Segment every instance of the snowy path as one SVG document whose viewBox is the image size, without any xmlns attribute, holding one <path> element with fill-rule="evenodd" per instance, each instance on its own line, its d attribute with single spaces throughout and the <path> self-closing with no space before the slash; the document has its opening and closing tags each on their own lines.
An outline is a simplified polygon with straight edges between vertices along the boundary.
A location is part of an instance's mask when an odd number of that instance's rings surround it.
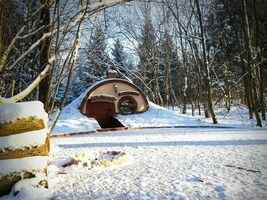
<svg viewBox="0 0 267 200">
<path fill-rule="evenodd" d="M 250 130 L 234 129 L 148 129 L 146 130 L 132 130 L 96 135 L 62 138 L 52 138 L 52 145 L 53 149 L 50 160 L 55 162 L 59 159 L 85 154 L 92 157 L 99 152 L 112 150 L 123 151 L 131 155 L 131 162 L 121 166 L 90 168 L 74 165 L 70 167 L 55 170 L 56 166 L 51 164 L 49 174 L 51 183 L 56 185 L 52 186 L 54 199 L 160 199 L 267 199 L 267 131 L 259 129 Z"/>
</svg>

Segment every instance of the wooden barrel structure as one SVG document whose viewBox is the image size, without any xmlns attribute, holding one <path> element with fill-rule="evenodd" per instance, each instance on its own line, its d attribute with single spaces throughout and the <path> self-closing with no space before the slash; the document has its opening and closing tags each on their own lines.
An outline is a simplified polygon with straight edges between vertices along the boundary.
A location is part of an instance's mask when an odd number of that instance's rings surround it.
<svg viewBox="0 0 267 200">
<path fill-rule="evenodd" d="M 47 177 L 47 167 L 48 157 L 50 146 L 49 136 L 47 127 L 48 119 L 47 113 L 44 111 L 43 104 L 37 101 L 31 102 L 4 104 L 0 105 L 0 196 L 10 193 L 11 190 L 15 183 L 22 179 L 31 178 L 35 177 L 36 174 L 44 174 L 44 177 Z M 47 179 L 44 182 L 45 187 L 48 187 Z"/>
</svg>

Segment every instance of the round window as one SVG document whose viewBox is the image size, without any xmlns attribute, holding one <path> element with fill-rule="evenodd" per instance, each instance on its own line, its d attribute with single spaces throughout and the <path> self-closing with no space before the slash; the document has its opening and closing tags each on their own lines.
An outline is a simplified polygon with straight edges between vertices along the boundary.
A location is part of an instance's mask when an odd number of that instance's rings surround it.
<svg viewBox="0 0 267 200">
<path fill-rule="evenodd" d="M 126 96 L 121 98 L 118 104 L 119 107 L 118 107 L 121 114 L 131 114 L 135 112 L 137 108 L 137 104 L 135 100 L 133 100 L 135 99 L 129 96 Z"/>
</svg>

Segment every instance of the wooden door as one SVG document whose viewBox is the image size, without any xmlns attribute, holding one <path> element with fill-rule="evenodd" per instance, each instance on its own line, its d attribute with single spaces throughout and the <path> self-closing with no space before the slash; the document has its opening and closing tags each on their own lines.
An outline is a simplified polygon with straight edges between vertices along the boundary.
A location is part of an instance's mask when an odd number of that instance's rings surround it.
<svg viewBox="0 0 267 200">
<path fill-rule="evenodd" d="M 92 117 L 93 117 L 98 121 L 99 125 L 103 128 L 108 128 L 112 127 L 110 118 L 114 116 L 115 116 L 115 106 L 113 102 L 88 102 L 87 109 L 87 116 Z"/>
</svg>

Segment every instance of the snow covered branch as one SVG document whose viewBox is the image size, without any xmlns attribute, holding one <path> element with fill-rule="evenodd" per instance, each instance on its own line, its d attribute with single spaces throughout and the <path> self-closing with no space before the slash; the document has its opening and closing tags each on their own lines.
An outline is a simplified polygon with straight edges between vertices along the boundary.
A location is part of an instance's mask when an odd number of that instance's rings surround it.
<svg viewBox="0 0 267 200">
<path fill-rule="evenodd" d="M 43 79 L 44 79 L 48 72 L 50 68 L 51 64 L 51 63 L 55 61 L 55 57 L 51 57 L 48 64 L 47 65 L 44 69 L 30 85 L 24 90 L 18 94 L 12 97 L 8 98 L 0 97 L 0 104 L 9 103 L 14 103 L 20 100 L 21 100 L 31 93 L 38 85 L 41 81 Z"/>
<path fill-rule="evenodd" d="M 6 67 L 7 60 L 12 50 L 15 46 L 15 44 L 19 39 L 23 39 L 27 37 L 32 35 L 40 30 L 42 27 L 41 28 L 37 30 L 33 33 L 23 36 L 21 36 L 25 29 L 25 25 L 23 25 L 12 40 L 6 49 L 3 53 L 3 54 L 0 58 L 0 74 Z M 34 18 L 41 10 L 42 9 L 44 5 L 40 6 L 29 18 L 30 19 Z"/>
<path fill-rule="evenodd" d="M 4 68 L 8 57 L 12 49 L 13 49 L 16 42 L 19 38 L 21 33 L 24 31 L 25 27 L 24 25 L 18 32 L 14 38 L 13 38 L 11 42 L 7 48 L 4 52 L 2 57 L 0 59 L 0 72 L 2 72 Z"/>
<path fill-rule="evenodd" d="M 48 33 L 43 34 L 43 36 L 29 47 L 28 50 L 23 53 L 11 66 L 7 68 L 9 70 L 15 67 L 18 62 L 20 61 L 27 55 L 37 47 L 38 47 L 41 42 L 45 40 L 43 39 L 45 39 L 51 36 L 52 34 L 52 32 L 48 32 Z"/>
<path fill-rule="evenodd" d="M 131 0 L 107 0 L 102 2 L 101 2 L 90 5 L 87 9 L 88 12 L 91 12 L 102 8 L 106 8 L 111 7 L 116 5 L 125 3 L 133 1 Z"/>
<path fill-rule="evenodd" d="M 66 26 L 60 27 L 59 31 L 63 31 L 65 28 L 65 32 L 67 32 L 73 27 L 79 23 L 83 17 L 85 11 L 90 16 L 94 14 L 96 12 L 100 10 L 120 4 L 132 1 L 133 0 L 107 0 L 102 2 L 93 4 L 89 6 L 85 6 L 81 8 L 78 12 L 78 13 L 82 13 L 76 17 L 76 19 L 74 22 L 70 23 Z M 32 35 L 37 32 L 44 28 L 45 27 L 41 27 L 34 32 L 29 34 L 30 35 L 20 36 L 20 35 L 24 30 L 24 25 L 12 41 L 11 43 L 5 52 L 3 57 L 1 58 L 0 63 L 0 72 L 3 70 L 6 63 L 6 60 L 9 54 L 13 48 L 15 43 L 18 39 L 22 39 L 31 35 Z M 46 38 L 50 37 L 56 33 L 54 30 L 53 30 L 42 35 L 42 37 L 30 46 L 27 51 L 26 51 L 9 67 L 5 67 L 9 70 L 14 68 L 18 63 L 20 61 L 27 55 L 37 47 L 39 46 L 41 42 L 45 40 Z"/>
<path fill-rule="evenodd" d="M 19 39 L 24 39 L 36 34 L 37 33 L 45 28 L 45 26 L 42 26 L 37 29 L 25 35 L 21 36 L 19 36 Z"/>
</svg>

